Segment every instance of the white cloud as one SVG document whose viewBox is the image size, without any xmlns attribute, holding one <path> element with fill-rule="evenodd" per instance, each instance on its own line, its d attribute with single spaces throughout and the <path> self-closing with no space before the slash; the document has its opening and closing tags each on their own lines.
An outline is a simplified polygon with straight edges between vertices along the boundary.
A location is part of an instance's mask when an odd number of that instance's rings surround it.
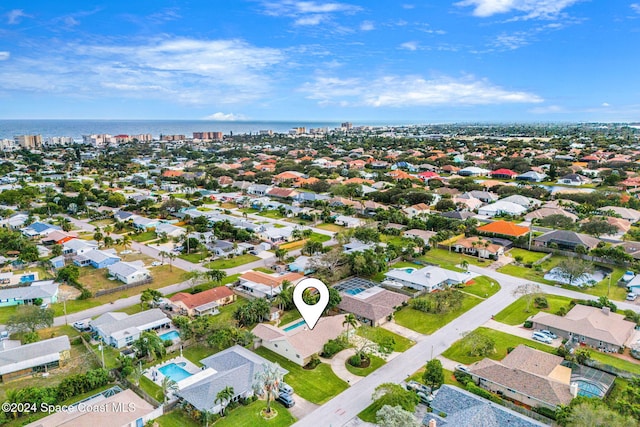
<svg viewBox="0 0 640 427">
<path fill-rule="evenodd" d="M 603 107 L 610 107 L 610 104 L 606 102 L 604 102 L 600 105 Z"/>
<path fill-rule="evenodd" d="M 204 117 L 203 120 L 226 121 L 232 121 L 245 120 L 248 118 L 247 117 L 241 114 L 228 113 L 218 112 L 214 113 L 214 114 Z"/>
<path fill-rule="evenodd" d="M 0 51 L 0 61 L 8 60 L 10 57 L 10 52 L 8 51 Z"/>
<path fill-rule="evenodd" d="M 411 4 L 403 4 L 402 7 L 404 9 L 410 10 L 415 8 L 415 5 Z"/>
<path fill-rule="evenodd" d="M 76 26 L 80 24 L 80 22 L 73 17 L 71 16 L 67 16 L 63 18 L 63 21 L 66 26 L 71 27 Z"/>
<path fill-rule="evenodd" d="M 360 30 L 363 31 L 370 31 L 375 29 L 374 23 L 370 21 L 363 21 L 360 26 Z"/>
<path fill-rule="evenodd" d="M 454 106 L 461 105 L 476 105 L 522 103 L 538 103 L 543 102 L 542 98 L 534 94 L 520 91 L 510 91 L 491 83 L 485 79 L 479 79 L 472 76 L 465 76 L 461 78 L 456 78 L 444 76 L 428 80 L 420 76 L 388 76 L 375 79 L 352 78 L 344 79 L 320 76 L 312 82 L 307 82 L 299 90 L 308 94 L 307 98 L 317 100 L 322 105 L 389 107 L 435 106 L 446 105 Z"/>
<path fill-rule="evenodd" d="M 516 12 L 522 14 L 521 19 L 553 19 L 562 14 L 563 10 L 583 0 L 463 0 L 454 4 L 460 7 L 465 7 L 470 6 L 474 8 L 473 15 L 480 17 L 486 17 L 511 12 Z"/>
<path fill-rule="evenodd" d="M 556 105 L 550 105 L 546 106 L 542 106 L 533 108 L 529 110 L 530 113 L 537 114 L 561 113 L 563 113 L 567 112 L 564 107 L 563 107 Z"/>
<path fill-rule="evenodd" d="M 19 24 L 24 17 L 29 17 L 31 16 L 27 14 L 21 9 L 13 9 L 6 13 L 7 21 L 8 24 L 11 25 Z"/>
<path fill-rule="evenodd" d="M 418 42 L 414 41 L 410 41 L 408 42 L 402 43 L 400 46 L 400 48 L 405 50 L 416 51 L 418 48 Z"/>
<path fill-rule="evenodd" d="M 294 24 L 300 26 L 315 26 L 330 19 L 335 14 L 341 13 L 344 14 L 353 14 L 363 9 L 359 6 L 353 5 L 347 3 L 333 2 L 299 1 L 297 0 L 282 0 L 278 1 L 263 1 L 262 4 L 264 9 L 264 13 L 271 16 L 280 16 L 289 17 L 294 19 Z"/>
<path fill-rule="evenodd" d="M 32 51 L 30 56 L 15 57 L 10 64 L 0 69 L 0 91 L 18 90 L 32 92 L 46 92 L 88 97 L 115 96 L 127 98 L 161 99 L 188 104 L 223 104 L 240 103 L 262 98 L 270 91 L 272 67 L 284 61 L 284 53 L 277 49 L 256 47 L 240 40 L 202 40 L 181 38 L 153 40 L 128 47 L 112 44 L 94 45 L 62 45 L 42 51 Z"/>
<path fill-rule="evenodd" d="M 640 3 L 634 3 L 630 5 L 631 9 L 637 13 L 639 13 L 640 15 Z"/>
</svg>

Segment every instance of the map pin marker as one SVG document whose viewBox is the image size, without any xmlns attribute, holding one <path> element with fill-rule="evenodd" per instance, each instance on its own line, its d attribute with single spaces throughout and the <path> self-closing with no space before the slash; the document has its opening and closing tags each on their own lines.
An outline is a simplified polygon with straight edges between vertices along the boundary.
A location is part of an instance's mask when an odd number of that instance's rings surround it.
<svg viewBox="0 0 640 427">
<path fill-rule="evenodd" d="M 328 304 L 329 300 L 329 291 L 326 285 L 320 280 L 313 278 L 306 278 L 301 281 L 295 286 L 293 294 L 293 301 L 298 310 L 301 314 L 307 325 L 310 329 L 314 328 L 323 312 Z M 303 299 L 303 291 L 309 288 L 315 288 L 318 292 L 320 296 L 319 300 L 316 304 L 312 305 L 307 304 Z"/>
</svg>

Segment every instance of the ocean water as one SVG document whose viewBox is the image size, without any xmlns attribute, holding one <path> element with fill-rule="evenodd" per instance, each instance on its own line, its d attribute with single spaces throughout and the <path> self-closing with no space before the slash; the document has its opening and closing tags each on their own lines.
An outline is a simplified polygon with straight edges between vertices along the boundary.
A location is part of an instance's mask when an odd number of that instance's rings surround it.
<svg viewBox="0 0 640 427">
<path fill-rule="evenodd" d="M 34 134 L 41 134 L 43 138 L 55 136 L 60 137 L 72 137 L 76 140 L 82 140 L 82 135 L 95 134 L 126 134 L 130 135 L 150 133 L 157 139 L 161 134 L 183 134 L 190 138 L 193 132 L 208 131 L 238 134 L 256 133 L 261 130 L 271 130 L 277 133 L 285 133 L 294 127 L 319 128 L 335 128 L 340 126 L 340 122 L 286 121 L 227 121 L 185 120 L 0 120 L 0 139 L 12 139 L 15 135 Z"/>
</svg>

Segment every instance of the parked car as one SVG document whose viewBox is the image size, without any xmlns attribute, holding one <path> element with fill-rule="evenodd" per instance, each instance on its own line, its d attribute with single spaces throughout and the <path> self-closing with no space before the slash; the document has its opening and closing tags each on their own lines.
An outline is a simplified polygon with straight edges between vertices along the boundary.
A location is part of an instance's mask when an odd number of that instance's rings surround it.
<svg viewBox="0 0 640 427">
<path fill-rule="evenodd" d="M 161 264 L 161 262 L 159 261 L 155 261 L 151 263 L 151 266 L 160 266 Z"/>
<path fill-rule="evenodd" d="M 419 397 L 421 403 L 425 404 L 426 405 L 430 405 L 433 399 L 433 396 L 430 394 L 426 394 L 422 392 L 417 392 L 417 396 Z"/>
<path fill-rule="evenodd" d="M 9 334 L 8 331 L 0 331 L 0 341 L 9 338 Z"/>
<path fill-rule="evenodd" d="M 459 364 L 459 365 L 456 366 L 455 369 L 463 372 L 468 372 L 468 368 L 464 365 Z"/>
<path fill-rule="evenodd" d="M 548 330 L 540 330 L 539 332 L 545 335 L 546 335 L 552 339 L 556 339 L 557 337 L 558 336 L 554 333 Z"/>
<path fill-rule="evenodd" d="M 291 408 L 295 405 L 295 401 L 294 401 L 292 396 L 288 394 L 284 393 L 280 393 L 277 399 L 276 400 L 281 403 L 281 404 L 287 408 Z"/>
<path fill-rule="evenodd" d="M 532 339 L 548 344 L 552 344 L 552 340 L 549 336 L 539 332 L 534 332 L 532 336 Z"/>
<path fill-rule="evenodd" d="M 47 303 L 42 303 L 40 306 L 41 309 L 47 309 L 49 306 L 49 304 Z"/>
<path fill-rule="evenodd" d="M 412 380 L 406 383 L 406 389 L 409 390 L 424 394 L 428 396 L 431 392 L 431 389 L 427 386 L 416 381 Z"/>
<path fill-rule="evenodd" d="M 291 386 L 284 382 L 280 382 L 279 385 L 279 390 L 282 395 L 282 393 L 286 394 L 291 395 L 295 392 Z"/>
<path fill-rule="evenodd" d="M 630 293 L 628 293 L 626 299 L 628 301 L 635 301 L 638 295 L 632 292 Z"/>
<path fill-rule="evenodd" d="M 72 324 L 72 326 L 76 329 L 80 331 L 86 331 L 90 329 L 89 324 L 89 320 L 91 319 L 84 319 L 86 320 L 77 321 Z"/>
</svg>

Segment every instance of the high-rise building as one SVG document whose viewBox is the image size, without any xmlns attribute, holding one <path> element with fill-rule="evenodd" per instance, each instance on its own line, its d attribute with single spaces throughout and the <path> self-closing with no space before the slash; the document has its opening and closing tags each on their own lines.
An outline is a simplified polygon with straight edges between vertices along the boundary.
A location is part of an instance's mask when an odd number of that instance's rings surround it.
<svg viewBox="0 0 640 427">
<path fill-rule="evenodd" d="M 136 140 L 139 142 L 152 142 L 153 140 L 153 136 L 150 134 L 140 134 L 136 135 L 130 135 L 130 137 L 132 140 Z"/>
<path fill-rule="evenodd" d="M 106 146 L 110 144 L 117 144 L 116 138 L 111 135 L 107 134 L 93 134 L 91 135 L 83 135 L 83 143 L 86 144 L 91 145 L 98 148 Z"/>
<path fill-rule="evenodd" d="M 211 131 L 207 132 L 193 132 L 193 139 L 206 140 L 223 140 L 223 133 L 221 132 L 214 132 Z"/>
<path fill-rule="evenodd" d="M 341 124 L 341 128 L 345 130 L 351 130 L 353 128 L 353 124 L 350 122 L 345 122 Z"/>
<path fill-rule="evenodd" d="M 74 143 L 74 139 L 71 137 L 47 137 L 44 142 L 45 147 L 46 146 L 61 146 L 70 145 Z"/>
<path fill-rule="evenodd" d="M 186 136 L 184 135 L 163 135 L 162 138 L 163 141 L 182 141 L 186 140 Z"/>
<path fill-rule="evenodd" d="M 32 149 L 38 149 L 42 148 L 42 139 L 41 135 L 20 135 L 14 137 L 15 143 L 22 148 L 31 150 Z"/>
</svg>

